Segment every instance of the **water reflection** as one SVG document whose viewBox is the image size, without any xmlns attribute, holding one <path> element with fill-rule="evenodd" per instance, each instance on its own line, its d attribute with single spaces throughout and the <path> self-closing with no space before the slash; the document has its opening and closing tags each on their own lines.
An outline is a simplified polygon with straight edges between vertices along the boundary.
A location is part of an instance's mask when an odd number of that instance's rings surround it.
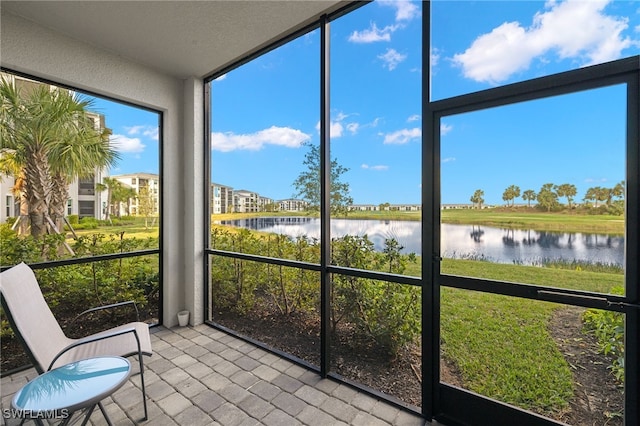
<svg viewBox="0 0 640 426">
<path fill-rule="evenodd" d="M 441 224 L 442 235 L 441 248 L 444 257 L 473 257 L 482 258 L 501 263 L 536 264 L 545 259 L 573 260 L 623 265 L 624 257 L 624 237 L 611 235 L 575 233 L 563 233 L 529 230 L 517 230 L 475 225 L 463 225 Z M 333 238 L 348 235 L 367 235 L 377 250 L 383 250 L 385 238 L 395 238 L 404 248 L 403 252 L 421 254 L 421 222 L 411 221 L 331 219 L 331 234 Z M 300 217 L 262 217 L 227 221 L 217 221 L 218 224 L 276 233 L 296 237 L 305 235 L 309 238 L 320 239 L 320 222 L 318 218 Z"/>
<path fill-rule="evenodd" d="M 558 260 L 594 262 L 622 265 L 624 258 L 624 237 L 620 236 L 576 233 L 564 233 L 529 230 L 519 230 L 480 226 L 442 224 L 442 250 L 444 257 L 475 258 L 481 258 L 502 263 L 537 264 L 544 260 Z"/>
</svg>

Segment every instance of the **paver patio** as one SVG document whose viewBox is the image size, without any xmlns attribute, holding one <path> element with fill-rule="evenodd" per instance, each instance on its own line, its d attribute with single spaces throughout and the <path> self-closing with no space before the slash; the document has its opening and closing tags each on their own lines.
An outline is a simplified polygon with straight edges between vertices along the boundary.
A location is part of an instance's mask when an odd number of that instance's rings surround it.
<svg viewBox="0 0 640 426">
<path fill-rule="evenodd" d="M 156 426 L 169 425 L 211 425 L 232 426 L 268 425 L 296 426 L 359 425 L 363 426 L 390 425 L 410 426 L 427 424 L 421 417 L 330 379 L 323 379 L 316 373 L 244 341 L 205 325 L 172 329 L 157 327 L 152 330 L 153 357 L 146 359 L 145 379 L 148 398 L 149 421 L 139 423 Z M 103 402 L 113 424 L 119 426 L 136 424 L 143 416 L 139 375 L 133 375 L 126 384 Z M 30 369 L 1 379 L 2 412 L 9 407 L 13 394 L 29 380 L 36 376 L 35 370 Z M 98 410 L 92 415 L 90 424 L 101 425 L 107 424 Z M 2 418 L 2 425 L 20 424 L 18 420 Z"/>
</svg>

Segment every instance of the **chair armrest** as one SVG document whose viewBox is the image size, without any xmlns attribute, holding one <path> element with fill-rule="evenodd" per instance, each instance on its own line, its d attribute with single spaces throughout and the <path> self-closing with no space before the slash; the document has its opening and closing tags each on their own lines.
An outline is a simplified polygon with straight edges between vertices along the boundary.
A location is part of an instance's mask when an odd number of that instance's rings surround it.
<svg viewBox="0 0 640 426">
<path fill-rule="evenodd" d="M 136 340 L 138 351 L 138 356 L 141 357 L 142 355 L 140 340 L 137 332 L 135 327 L 128 327 L 126 328 L 106 333 L 102 333 L 98 336 L 89 336 L 89 337 L 80 339 L 72 344 L 62 349 L 53 359 L 49 365 L 46 371 L 50 371 L 53 366 L 58 359 L 64 354 L 70 350 L 76 348 L 76 347 L 119 336 L 129 333 L 133 333 Z"/>
<path fill-rule="evenodd" d="M 72 321 L 68 323 L 66 327 L 70 327 L 82 316 L 89 313 L 107 309 L 119 307 L 129 305 L 133 305 L 136 313 L 136 318 L 138 322 L 140 321 L 139 310 L 138 310 L 136 302 L 132 300 L 127 301 L 106 305 L 100 306 L 85 310 L 76 316 Z"/>
</svg>

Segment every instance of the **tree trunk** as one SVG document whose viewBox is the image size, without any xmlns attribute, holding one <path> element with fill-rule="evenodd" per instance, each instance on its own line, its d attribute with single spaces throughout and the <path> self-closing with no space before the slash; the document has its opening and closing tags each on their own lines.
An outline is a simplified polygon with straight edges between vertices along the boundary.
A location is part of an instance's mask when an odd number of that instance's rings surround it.
<svg viewBox="0 0 640 426">
<path fill-rule="evenodd" d="M 110 216 L 112 205 L 111 207 L 112 201 L 112 189 L 110 185 L 107 189 L 107 198 L 106 205 L 105 220 L 111 222 Z"/>
<path fill-rule="evenodd" d="M 26 200 L 29 207 L 29 217 L 31 224 L 31 235 L 35 238 L 41 237 L 47 233 L 48 226 L 44 216 L 48 214 L 52 190 L 52 184 L 47 157 L 45 153 L 40 150 L 36 150 L 27 156 L 25 171 L 26 176 L 25 187 Z"/>
<path fill-rule="evenodd" d="M 28 203 L 26 199 L 26 194 L 22 191 L 18 194 L 20 202 L 20 211 L 19 218 L 20 222 L 18 226 L 18 235 L 27 235 L 29 232 L 29 208 Z"/>
<path fill-rule="evenodd" d="M 67 180 L 63 175 L 57 174 L 52 181 L 52 193 L 48 213 L 58 230 L 62 233 L 64 226 L 64 219 L 67 200 L 68 199 Z"/>
</svg>

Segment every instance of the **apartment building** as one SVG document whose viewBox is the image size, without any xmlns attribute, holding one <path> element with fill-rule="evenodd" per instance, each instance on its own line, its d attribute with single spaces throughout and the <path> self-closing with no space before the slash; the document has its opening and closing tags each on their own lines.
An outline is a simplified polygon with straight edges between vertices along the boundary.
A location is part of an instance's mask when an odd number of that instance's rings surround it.
<svg viewBox="0 0 640 426">
<path fill-rule="evenodd" d="M 267 211 L 267 206 L 274 203 L 274 200 L 270 198 L 262 196 L 258 193 L 242 189 L 243 190 L 233 190 L 233 212 L 242 213 L 257 212 Z"/>
<path fill-rule="evenodd" d="M 146 192 L 151 199 L 152 210 L 151 214 L 156 216 L 159 212 L 160 200 L 160 192 L 159 175 L 150 173 L 133 173 L 131 174 L 114 175 L 110 177 L 118 181 L 127 187 L 132 189 L 138 197 L 130 197 L 126 203 L 121 202 L 118 207 L 120 215 L 137 215 L 141 214 L 140 207 L 143 201 L 139 194 Z"/>
<path fill-rule="evenodd" d="M 296 212 L 305 211 L 308 205 L 307 201 L 296 199 L 286 199 L 278 201 L 279 211 Z"/>
<path fill-rule="evenodd" d="M 233 188 L 228 186 L 215 183 L 212 183 L 210 187 L 210 197 L 211 201 L 210 206 L 210 214 L 220 214 L 229 213 L 233 211 L 234 202 L 233 197 Z"/>
</svg>

